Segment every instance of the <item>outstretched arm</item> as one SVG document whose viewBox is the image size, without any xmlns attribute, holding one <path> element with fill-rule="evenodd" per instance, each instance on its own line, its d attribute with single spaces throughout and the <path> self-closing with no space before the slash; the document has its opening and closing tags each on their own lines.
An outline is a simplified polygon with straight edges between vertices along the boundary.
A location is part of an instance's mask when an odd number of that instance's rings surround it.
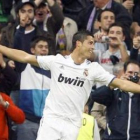
<svg viewBox="0 0 140 140">
<path fill-rule="evenodd" d="M 127 80 L 123 80 L 116 78 L 110 83 L 110 86 L 117 87 L 122 90 L 127 92 L 138 93 L 140 94 L 140 85 L 137 84 Z"/>
<path fill-rule="evenodd" d="M 13 49 L 0 45 L 0 52 L 4 55 L 13 60 L 23 63 L 30 63 L 32 65 L 39 66 L 37 60 L 36 61 L 36 56 L 34 55 L 32 55 L 20 50 Z"/>
</svg>

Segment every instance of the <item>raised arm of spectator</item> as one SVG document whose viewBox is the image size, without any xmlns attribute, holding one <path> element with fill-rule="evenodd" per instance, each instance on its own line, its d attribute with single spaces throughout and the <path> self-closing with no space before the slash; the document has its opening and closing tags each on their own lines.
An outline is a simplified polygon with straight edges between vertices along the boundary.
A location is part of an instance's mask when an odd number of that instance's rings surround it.
<svg viewBox="0 0 140 140">
<path fill-rule="evenodd" d="M 53 30 L 53 34 L 56 35 L 58 31 L 59 31 L 63 24 L 64 18 L 64 16 L 62 10 L 57 2 L 54 2 L 54 0 L 47 0 L 49 7 L 50 11 L 52 15 L 49 19 L 48 17 L 47 25 L 48 31 L 51 33 Z"/>
<path fill-rule="evenodd" d="M 138 60 L 138 54 L 140 46 L 140 36 L 136 36 L 138 37 L 134 37 L 133 40 L 133 48 L 131 50 L 130 55 L 130 59 Z"/>
</svg>

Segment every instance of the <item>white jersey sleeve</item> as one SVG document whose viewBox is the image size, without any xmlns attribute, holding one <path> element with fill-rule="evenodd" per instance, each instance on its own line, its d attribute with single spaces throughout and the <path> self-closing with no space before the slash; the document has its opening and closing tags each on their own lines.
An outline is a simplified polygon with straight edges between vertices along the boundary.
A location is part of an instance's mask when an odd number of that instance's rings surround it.
<svg viewBox="0 0 140 140">
<path fill-rule="evenodd" d="M 50 55 L 48 56 L 37 56 L 37 61 L 41 69 L 42 68 L 46 70 L 51 70 L 51 65 L 53 61 L 54 61 L 56 56 Z"/>
<path fill-rule="evenodd" d="M 104 85 L 109 85 L 115 77 L 115 76 L 111 74 L 105 70 L 103 70 L 105 69 L 96 62 L 94 62 L 93 61 L 91 70 L 92 72 L 92 80 L 93 78 L 95 83 L 98 82 Z"/>
</svg>

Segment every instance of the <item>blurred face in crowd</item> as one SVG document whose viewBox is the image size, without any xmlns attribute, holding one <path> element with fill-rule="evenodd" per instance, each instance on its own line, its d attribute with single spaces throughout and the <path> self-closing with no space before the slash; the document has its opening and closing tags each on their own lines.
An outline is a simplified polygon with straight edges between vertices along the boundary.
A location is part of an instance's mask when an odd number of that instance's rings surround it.
<svg viewBox="0 0 140 140">
<path fill-rule="evenodd" d="M 37 8 L 35 12 L 35 18 L 37 21 L 38 22 L 43 22 L 46 18 L 46 17 L 49 12 L 48 6 L 46 5 L 45 4 L 45 3 L 41 4 L 37 7 Z"/>
<path fill-rule="evenodd" d="M 32 24 L 32 22 L 34 18 L 34 8 L 29 4 L 25 4 L 19 11 L 17 16 L 19 17 L 20 21 L 20 23 L 23 22 L 25 23 L 26 21 L 26 25 L 28 25 Z"/>
<path fill-rule="evenodd" d="M 125 40 L 125 36 L 124 36 L 122 27 L 118 26 L 112 26 L 109 30 L 108 36 L 110 37 L 112 41 L 110 41 L 109 45 L 114 47 L 118 47 L 118 45 L 114 45 L 117 40 L 118 43 L 117 38 L 122 42 Z"/>
<path fill-rule="evenodd" d="M 56 1 L 62 10 L 63 10 L 63 8 L 62 1 L 60 0 L 56 0 Z"/>
<path fill-rule="evenodd" d="M 114 13 L 113 13 L 109 11 L 106 11 L 102 13 L 101 16 L 101 23 L 100 21 L 101 25 L 101 28 L 105 31 L 107 31 L 108 30 L 110 25 L 115 22 L 115 17 Z"/>
<path fill-rule="evenodd" d="M 140 69 L 138 65 L 131 63 L 130 64 L 129 63 L 125 72 L 126 77 L 130 78 L 128 77 L 133 76 L 134 76 L 134 73 L 138 73 L 139 74 L 140 73 Z"/>
<path fill-rule="evenodd" d="M 135 28 L 135 32 L 134 36 L 140 36 L 140 26 L 136 26 Z"/>
<path fill-rule="evenodd" d="M 110 1 L 108 0 L 93 0 L 93 2 L 95 6 L 95 7 L 102 8 Z"/>
<path fill-rule="evenodd" d="M 40 41 L 37 43 L 36 44 L 34 48 L 31 48 L 31 50 L 32 54 L 37 55 L 48 55 L 49 53 L 49 47 L 47 42 L 45 41 Z"/>
</svg>

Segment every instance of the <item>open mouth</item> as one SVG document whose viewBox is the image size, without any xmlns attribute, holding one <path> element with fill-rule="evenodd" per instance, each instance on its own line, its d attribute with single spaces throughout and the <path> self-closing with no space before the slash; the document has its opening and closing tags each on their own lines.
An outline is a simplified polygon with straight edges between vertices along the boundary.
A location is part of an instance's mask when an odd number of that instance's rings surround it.
<svg viewBox="0 0 140 140">
<path fill-rule="evenodd" d="M 42 14 L 44 13 L 40 12 L 36 14 L 41 17 L 44 15 Z"/>
</svg>

